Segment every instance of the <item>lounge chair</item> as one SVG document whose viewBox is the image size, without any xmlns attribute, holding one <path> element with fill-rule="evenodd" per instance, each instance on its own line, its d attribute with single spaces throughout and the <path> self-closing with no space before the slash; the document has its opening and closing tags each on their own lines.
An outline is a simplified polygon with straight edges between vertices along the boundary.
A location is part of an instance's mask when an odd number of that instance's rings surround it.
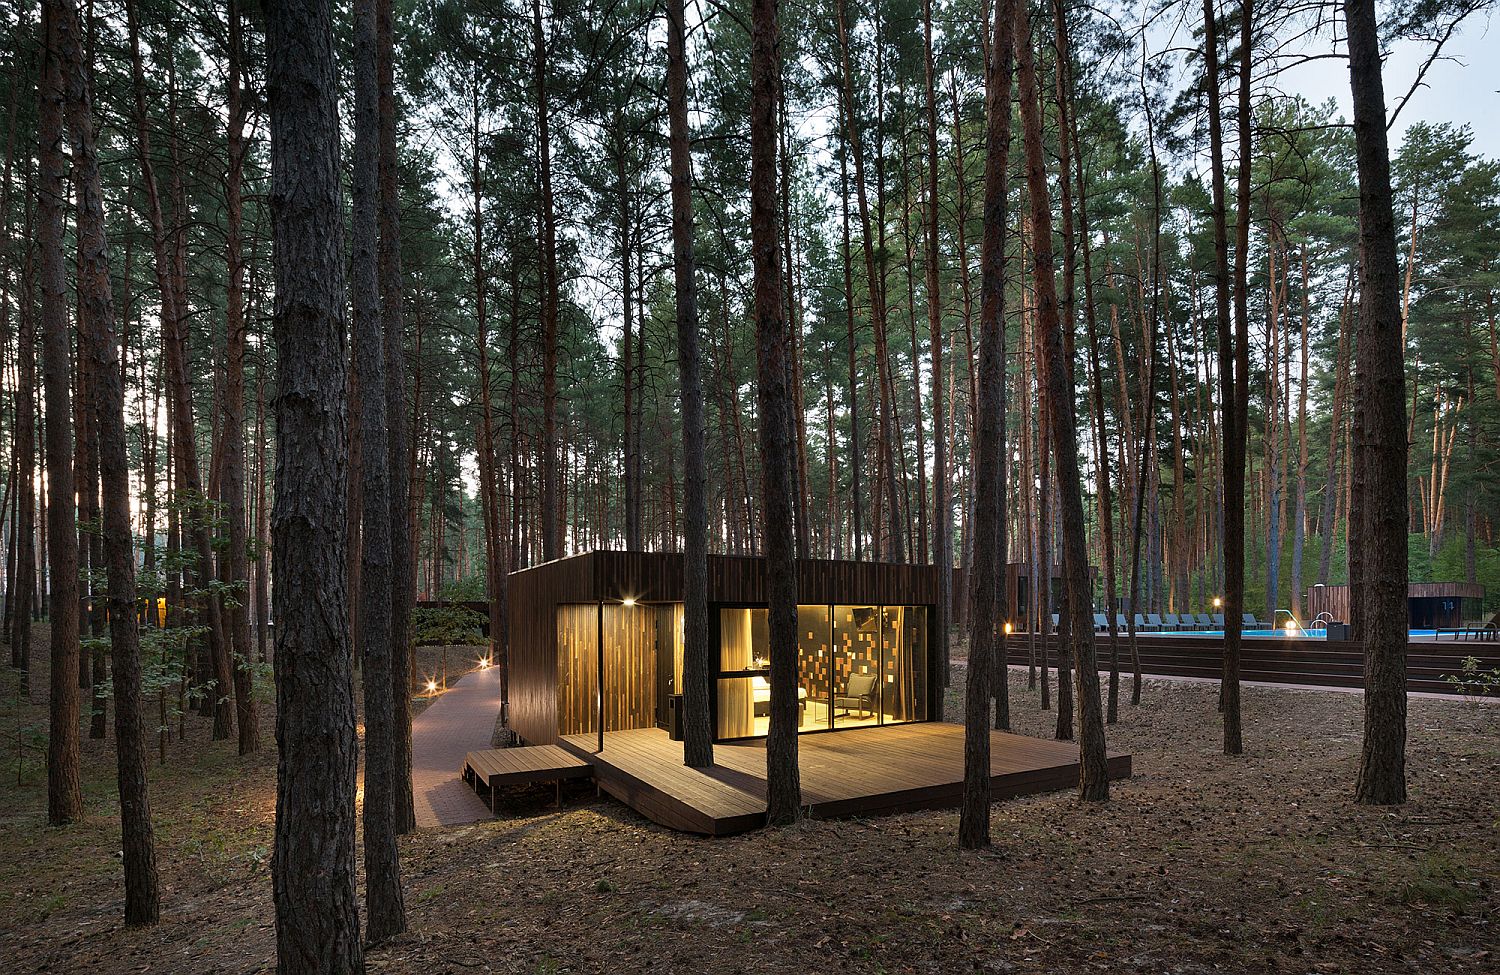
<svg viewBox="0 0 1500 975">
<path fill-rule="evenodd" d="M 1259 620 L 1251 613 L 1242 613 L 1242 624 L 1243 628 L 1248 630 L 1252 629 L 1259 630 L 1271 629 L 1272 625 Z"/>
<path fill-rule="evenodd" d="M 1141 614 L 1137 613 L 1134 617 L 1135 628 L 1137 632 L 1150 632 L 1159 631 L 1159 623 L 1153 627 Z"/>
<path fill-rule="evenodd" d="M 1148 628 L 1154 628 L 1154 631 L 1161 632 L 1165 629 L 1165 625 L 1160 615 L 1156 613 L 1149 613 L 1147 616 L 1147 624 Z"/>
<path fill-rule="evenodd" d="M 1470 639 L 1490 641 L 1500 639 L 1500 611 L 1488 619 L 1479 619 L 1464 623 L 1455 632 L 1455 639 Z"/>
<path fill-rule="evenodd" d="M 1107 632 L 1109 627 L 1108 620 L 1106 614 L 1100 613 L 1093 613 L 1093 622 L 1095 633 Z"/>
<path fill-rule="evenodd" d="M 1116 614 L 1116 632 L 1123 633 L 1127 632 L 1129 628 L 1125 616 L 1122 614 Z"/>
<path fill-rule="evenodd" d="M 1060 627 L 1060 614 L 1050 614 L 1051 628 L 1051 632 L 1055 633 L 1059 631 Z"/>
<path fill-rule="evenodd" d="M 1224 614 L 1220 613 L 1214 613 L 1211 617 L 1207 614 L 1198 614 L 1198 620 L 1208 628 L 1223 630 L 1226 624 Z"/>
<path fill-rule="evenodd" d="M 873 715 L 875 697 L 877 690 L 877 677 L 873 674 L 853 674 L 847 679 L 843 695 L 836 695 L 833 703 L 836 711 L 840 709 L 846 714 L 855 711 L 861 712 L 861 716 Z"/>
<path fill-rule="evenodd" d="M 1164 628 L 1174 632 L 1179 630 L 1182 625 L 1178 615 L 1174 613 L 1166 613 L 1163 618 L 1164 620 Z"/>
</svg>

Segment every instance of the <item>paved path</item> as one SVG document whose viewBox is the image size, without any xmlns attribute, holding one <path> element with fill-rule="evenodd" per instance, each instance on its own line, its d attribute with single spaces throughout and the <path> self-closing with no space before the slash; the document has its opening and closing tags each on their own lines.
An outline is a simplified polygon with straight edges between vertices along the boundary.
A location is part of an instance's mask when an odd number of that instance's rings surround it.
<svg viewBox="0 0 1500 975">
<path fill-rule="evenodd" d="M 413 789 L 416 823 L 419 828 L 465 824 L 491 818 L 489 809 L 460 778 L 466 752 L 490 748 L 500 705 L 500 669 L 493 667 L 468 673 L 413 719 Z"/>
</svg>

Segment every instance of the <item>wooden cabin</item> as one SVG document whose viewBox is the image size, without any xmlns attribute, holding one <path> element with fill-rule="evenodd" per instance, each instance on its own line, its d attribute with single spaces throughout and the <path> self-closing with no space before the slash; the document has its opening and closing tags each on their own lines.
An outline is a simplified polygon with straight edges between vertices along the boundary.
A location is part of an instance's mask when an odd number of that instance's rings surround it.
<svg viewBox="0 0 1500 975">
<path fill-rule="evenodd" d="M 1408 628 L 1412 630 L 1431 629 L 1453 629 L 1482 618 L 1486 588 L 1478 584 L 1450 582 L 1410 583 L 1408 587 Z M 1314 620 L 1323 614 L 1337 622 L 1347 622 L 1350 618 L 1350 587 L 1346 585 L 1315 585 L 1308 590 L 1305 613 L 1308 620 Z"/>
<path fill-rule="evenodd" d="M 511 726 L 527 744 L 551 744 L 568 735 L 623 731 L 647 728 L 676 729 L 682 676 L 683 578 L 681 553 L 594 551 L 515 572 L 508 577 Z M 926 721 L 938 714 L 941 689 L 934 638 L 943 624 L 935 566 L 804 560 L 798 562 L 799 714 L 802 732 L 824 732 Z M 712 555 L 708 563 L 710 644 L 715 666 L 711 681 L 712 724 L 717 741 L 752 739 L 766 734 L 769 710 L 766 568 L 763 558 Z"/>
</svg>

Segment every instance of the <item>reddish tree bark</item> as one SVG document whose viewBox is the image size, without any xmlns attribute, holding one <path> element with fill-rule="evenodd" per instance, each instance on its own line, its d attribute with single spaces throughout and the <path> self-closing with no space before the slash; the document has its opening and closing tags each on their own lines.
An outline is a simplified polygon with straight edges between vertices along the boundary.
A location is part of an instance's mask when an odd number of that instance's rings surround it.
<svg viewBox="0 0 1500 975">
<path fill-rule="evenodd" d="M 63 825 L 83 816 L 79 766 L 79 618 L 78 543 L 74 494 L 71 356 L 63 243 L 66 199 L 63 119 L 65 98 L 61 47 L 65 15 L 58 0 L 42 4 L 42 61 L 39 81 L 37 242 L 41 274 L 41 328 L 45 418 L 44 442 L 48 492 L 47 525 L 50 541 L 47 551 L 51 592 L 47 817 L 50 825 Z"/>
<path fill-rule="evenodd" d="M 91 411 L 97 425 L 97 462 L 102 488 L 100 536 L 108 588 L 109 620 L 124 880 L 124 918 L 126 925 L 154 925 L 159 917 L 159 890 L 147 781 L 144 715 L 133 540 L 130 510 L 130 472 L 126 444 L 124 384 L 115 325 L 99 163 L 94 134 L 94 116 L 75 0 L 56 0 L 65 84 L 68 124 L 71 133 L 78 204 L 80 367 L 90 374 Z"/>
<path fill-rule="evenodd" d="M 1008 708 L 1005 636 L 1000 629 L 1002 573 L 1006 562 L 1004 516 L 1006 470 L 1004 456 L 1005 368 L 1005 248 L 1013 51 L 1014 0 L 999 0 L 995 14 L 992 52 L 986 76 L 986 142 L 981 279 L 981 299 L 974 470 L 974 550 L 970 571 L 969 654 L 965 694 L 964 780 L 958 839 L 960 847 L 972 849 L 990 846 L 991 767 L 989 714 L 992 680 L 997 708 Z"/>
<path fill-rule="evenodd" d="M 1033 261 L 1037 324 L 1042 340 L 1052 452 L 1056 467 L 1062 554 L 1061 572 L 1067 617 L 1066 638 L 1072 643 L 1077 707 L 1081 798 L 1100 802 L 1108 798 L 1107 760 L 1089 596 L 1089 570 L 1070 362 L 1066 353 L 1058 311 L 1051 220 L 1038 91 L 1027 0 L 1017 0 L 1014 44 L 1026 156 L 1027 182 L 1033 229 Z M 1066 655 L 1059 653 L 1059 678 L 1065 680 L 1061 665 Z"/>
</svg>

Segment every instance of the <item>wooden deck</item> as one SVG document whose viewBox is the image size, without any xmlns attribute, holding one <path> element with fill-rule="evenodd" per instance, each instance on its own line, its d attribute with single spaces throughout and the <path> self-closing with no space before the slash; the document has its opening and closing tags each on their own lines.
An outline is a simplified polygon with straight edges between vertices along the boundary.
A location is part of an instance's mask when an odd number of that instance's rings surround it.
<svg viewBox="0 0 1500 975">
<path fill-rule="evenodd" d="M 462 778 L 494 811 L 496 790 L 507 786 L 541 782 L 554 782 L 559 785 L 565 779 L 586 778 L 593 774 L 592 764 L 555 744 L 471 751 L 466 754 Z"/>
<path fill-rule="evenodd" d="M 657 728 L 607 733 L 604 751 L 598 754 L 595 735 L 565 736 L 560 745 L 578 758 L 592 764 L 599 787 L 653 821 L 681 831 L 722 836 L 762 826 L 765 810 L 765 750 L 763 741 L 714 745 L 715 766 L 700 771 L 682 765 L 682 745 Z M 918 809 L 956 807 L 961 799 L 963 770 L 963 727 L 956 724 L 933 722 L 803 735 L 798 739 L 802 795 L 807 814 L 815 818 L 884 814 Z M 1076 788 L 1079 774 L 1077 745 L 993 731 L 991 764 L 994 799 Z M 1111 780 L 1131 775 L 1131 756 L 1111 753 L 1108 766 Z"/>
</svg>

